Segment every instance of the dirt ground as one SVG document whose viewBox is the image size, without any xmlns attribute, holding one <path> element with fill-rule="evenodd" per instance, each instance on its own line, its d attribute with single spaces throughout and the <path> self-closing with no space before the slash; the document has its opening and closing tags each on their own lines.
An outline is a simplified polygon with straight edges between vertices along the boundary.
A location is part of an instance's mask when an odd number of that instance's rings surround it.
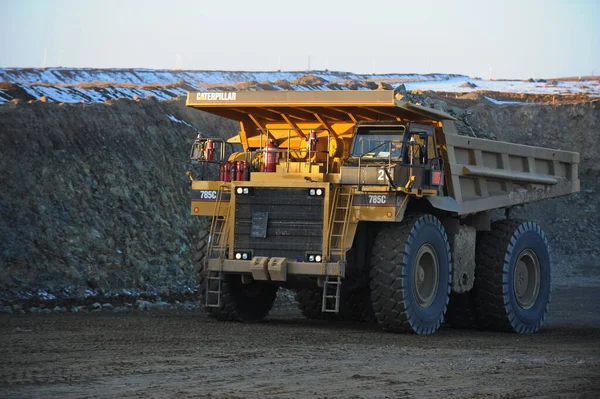
<svg viewBox="0 0 600 399">
<path fill-rule="evenodd" d="M 290 304 L 277 306 L 265 322 L 258 324 L 221 323 L 208 319 L 200 312 L 153 312 L 26 315 L 0 315 L 0 398 L 57 397 L 113 398 L 270 397 L 313 397 L 317 398 L 408 397 L 599 397 L 600 383 L 600 286 L 555 288 L 548 324 L 538 333 L 531 336 L 450 329 L 444 327 L 434 335 L 426 337 L 385 333 L 370 325 L 306 321 Z"/>
</svg>

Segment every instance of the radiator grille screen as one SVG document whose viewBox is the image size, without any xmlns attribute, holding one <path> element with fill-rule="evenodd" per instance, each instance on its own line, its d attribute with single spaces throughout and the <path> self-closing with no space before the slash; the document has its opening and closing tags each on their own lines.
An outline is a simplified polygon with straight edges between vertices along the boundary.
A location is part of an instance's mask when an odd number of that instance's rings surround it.
<svg viewBox="0 0 600 399">
<path fill-rule="evenodd" d="M 322 254 L 323 228 L 323 211 L 324 201 L 323 197 L 308 196 L 308 188 L 275 188 L 253 187 L 253 195 L 236 195 L 235 218 L 235 251 L 251 250 L 253 256 L 284 257 L 292 260 L 303 259 L 306 253 Z M 267 233 L 265 238 L 251 236 L 252 222 L 254 213 L 268 213 Z"/>
</svg>

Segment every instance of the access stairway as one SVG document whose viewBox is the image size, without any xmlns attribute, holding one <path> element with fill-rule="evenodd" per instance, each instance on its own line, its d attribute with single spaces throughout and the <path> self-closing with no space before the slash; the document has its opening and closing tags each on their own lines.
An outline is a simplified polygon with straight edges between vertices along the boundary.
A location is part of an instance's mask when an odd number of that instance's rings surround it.
<svg viewBox="0 0 600 399">
<path fill-rule="evenodd" d="M 231 190 L 227 185 L 221 185 L 218 191 L 213 214 L 211 224 L 207 253 L 205 259 L 204 270 L 208 270 L 208 259 L 217 258 L 222 262 L 227 250 L 228 242 L 229 223 L 227 223 L 231 206 Z M 217 271 L 208 271 L 207 276 L 205 282 L 206 286 L 205 295 L 205 306 L 210 307 L 220 307 L 221 305 L 223 274 L 222 270 Z"/>
</svg>

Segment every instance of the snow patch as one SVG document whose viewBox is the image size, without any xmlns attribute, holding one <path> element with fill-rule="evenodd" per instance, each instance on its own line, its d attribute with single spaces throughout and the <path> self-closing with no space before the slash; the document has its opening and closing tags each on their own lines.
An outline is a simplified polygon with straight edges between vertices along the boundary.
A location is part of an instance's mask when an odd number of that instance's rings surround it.
<svg viewBox="0 0 600 399">
<path fill-rule="evenodd" d="M 508 105 L 512 104 L 521 105 L 529 105 L 538 104 L 536 103 L 530 102 L 512 101 L 508 101 L 498 100 L 491 97 L 485 96 L 483 96 L 485 99 L 497 105 Z"/>
<path fill-rule="evenodd" d="M 187 122 L 182 120 L 178 119 L 172 115 L 167 115 L 170 120 L 176 123 L 180 123 L 185 125 L 191 128 L 193 128 L 193 126 Z"/>
<path fill-rule="evenodd" d="M 12 98 L 9 94 L 4 91 L 5 90 L 0 89 L 0 104 L 2 104 L 6 102 L 9 102 Z"/>
</svg>

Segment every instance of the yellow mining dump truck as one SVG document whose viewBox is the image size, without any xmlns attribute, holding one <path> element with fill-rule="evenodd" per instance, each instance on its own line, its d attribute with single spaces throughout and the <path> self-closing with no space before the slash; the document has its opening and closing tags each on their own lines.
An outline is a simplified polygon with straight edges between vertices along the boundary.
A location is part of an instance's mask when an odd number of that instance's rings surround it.
<svg viewBox="0 0 600 399">
<path fill-rule="evenodd" d="M 444 320 L 456 326 L 476 325 L 485 329 L 531 333 L 539 329 L 547 313 L 551 286 L 550 258 L 546 236 L 536 223 L 508 218 L 492 222 L 489 211 L 568 194 L 579 190 L 577 153 L 527 146 L 457 135 L 452 115 L 406 102 L 392 91 L 346 91 L 292 92 L 260 92 L 188 93 L 187 106 L 239 122 L 239 134 L 226 142 L 217 138 L 197 137 L 190 155 L 204 172 L 213 167 L 213 179 L 201 178 L 191 173 L 191 214 L 212 218 L 198 245 L 198 282 L 204 308 L 210 316 L 222 320 L 258 320 L 268 315 L 280 286 L 295 290 L 299 307 L 307 318 L 343 318 L 377 322 L 384 330 L 430 334 L 436 331 Z M 244 150 L 227 155 L 228 143 L 239 143 Z"/>
</svg>

